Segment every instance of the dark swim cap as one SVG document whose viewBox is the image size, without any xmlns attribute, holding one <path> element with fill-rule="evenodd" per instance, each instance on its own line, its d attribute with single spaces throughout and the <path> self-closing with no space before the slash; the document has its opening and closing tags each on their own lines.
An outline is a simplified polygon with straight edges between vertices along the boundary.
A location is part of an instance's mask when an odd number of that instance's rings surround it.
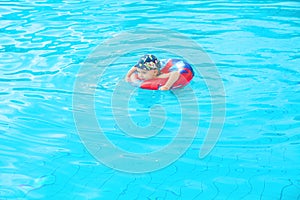
<svg viewBox="0 0 300 200">
<path fill-rule="evenodd" d="M 134 66 L 141 69 L 150 70 L 155 70 L 155 69 L 159 70 L 161 66 L 159 61 L 154 55 L 148 54 L 143 56 L 142 56 L 138 62 L 138 63 Z"/>
</svg>

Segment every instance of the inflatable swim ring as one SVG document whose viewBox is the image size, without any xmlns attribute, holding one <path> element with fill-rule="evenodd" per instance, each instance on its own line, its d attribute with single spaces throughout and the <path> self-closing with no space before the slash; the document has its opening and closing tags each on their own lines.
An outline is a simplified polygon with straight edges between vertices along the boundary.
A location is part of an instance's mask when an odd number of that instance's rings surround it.
<svg viewBox="0 0 300 200">
<path fill-rule="evenodd" d="M 173 71 L 177 71 L 181 74 L 180 75 L 179 79 L 174 83 L 171 89 L 181 88 L 187 85 L 192 79 L 194 75 L 193 69 L 192 69 L 191 65 L 184 61 L 179 59 L 169 59 L 167 60 L 161 60 L 161 66 L 165 66 L 159 71 L 162 73 L 168 73 Z M 139 86 L 140 88 L 152 90 L 157 90 L 167 82 L 168 78 L 157 78 L 149 80 L 143 81 L 139 79 L 138 78 L 136 73 L 133 73 L 130 78 L 131 79 L 133 84 Z"/>
</svg>

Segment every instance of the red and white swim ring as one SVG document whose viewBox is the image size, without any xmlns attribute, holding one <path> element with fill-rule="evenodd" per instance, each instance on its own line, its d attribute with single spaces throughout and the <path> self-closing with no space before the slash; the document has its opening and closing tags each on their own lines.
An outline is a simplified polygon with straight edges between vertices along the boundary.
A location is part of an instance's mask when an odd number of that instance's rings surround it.
<svg viewBox="0 0 300 200">
<path fill-rule="evenodd" d="M 190 64 L 182 60 L 178 59 L 170 59 L 168 60 L 162 60 L 161 63 L 165 66 L 159 71 L 162 73 L 168 73 L 173 71 L 177 71 L 181 74 L 180 75 L 179 79 L 174 83 L 171 89 L 180 88 L 181 88 L 187 85 L 192 79 L 194 75 L 194 72 Z M 157 78 L 143 81 L 139 79 L 138 78 L 136 73 L 133 73 L 130 78 L 131 82 L 135 85 L 138 85 L 140 88 L 152 90 L 157 90 L 167 82 L 168 78 Z"/>
</svg>

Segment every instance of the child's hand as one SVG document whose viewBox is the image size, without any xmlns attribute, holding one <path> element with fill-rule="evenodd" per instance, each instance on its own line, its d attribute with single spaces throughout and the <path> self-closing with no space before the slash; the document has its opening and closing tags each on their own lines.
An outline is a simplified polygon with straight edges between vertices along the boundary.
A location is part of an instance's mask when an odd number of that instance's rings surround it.
<svg viewBox="0 0 300 200">
<path fill-rule="evenodd" d="M 158 89 L 161 90 L 169 90 L 170 88 L 164 85 L 165 86 L 162 86 Z"/>
<path fill-rule="evenodd" d="M 136 67 L 134 65 L 127 73 L 125 77 L 125 81 L 128 82 L 132 81 L 131 80 L 131 75 L 136 71 Z"/>
<path fill-rule="evenodd" d="M 125 76 L 125 81 L 128 82 L 130 81 L 130 76 Z"/>
</svg>

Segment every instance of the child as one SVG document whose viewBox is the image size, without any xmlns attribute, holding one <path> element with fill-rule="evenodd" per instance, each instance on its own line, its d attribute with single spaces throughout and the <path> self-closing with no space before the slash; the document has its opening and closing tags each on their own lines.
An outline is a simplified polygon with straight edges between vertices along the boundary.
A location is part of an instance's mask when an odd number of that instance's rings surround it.
<svg viewBox="0 0 300 200">
<path fill-rule="evenodd" d="M 162 86 L 158 89 L 163 90 L 170 90 L 175 82 L 179 79 L 180 75 L 181 74 L 177 71 L 172 71 L 168 73 L 160 73 L 160 70 L 161 66 L 159 60 L 153 55 L 149 54 L 141 57 L 138 63 L 129 70 L 127 74 L 125 79 L 127 82 L 131 81 L 131 76 L 133 73 L 137 73 L 137 76 L 139 80 L 148 80 L 156 78 L 168 78 L 167 82 Z"/>
</svg>

